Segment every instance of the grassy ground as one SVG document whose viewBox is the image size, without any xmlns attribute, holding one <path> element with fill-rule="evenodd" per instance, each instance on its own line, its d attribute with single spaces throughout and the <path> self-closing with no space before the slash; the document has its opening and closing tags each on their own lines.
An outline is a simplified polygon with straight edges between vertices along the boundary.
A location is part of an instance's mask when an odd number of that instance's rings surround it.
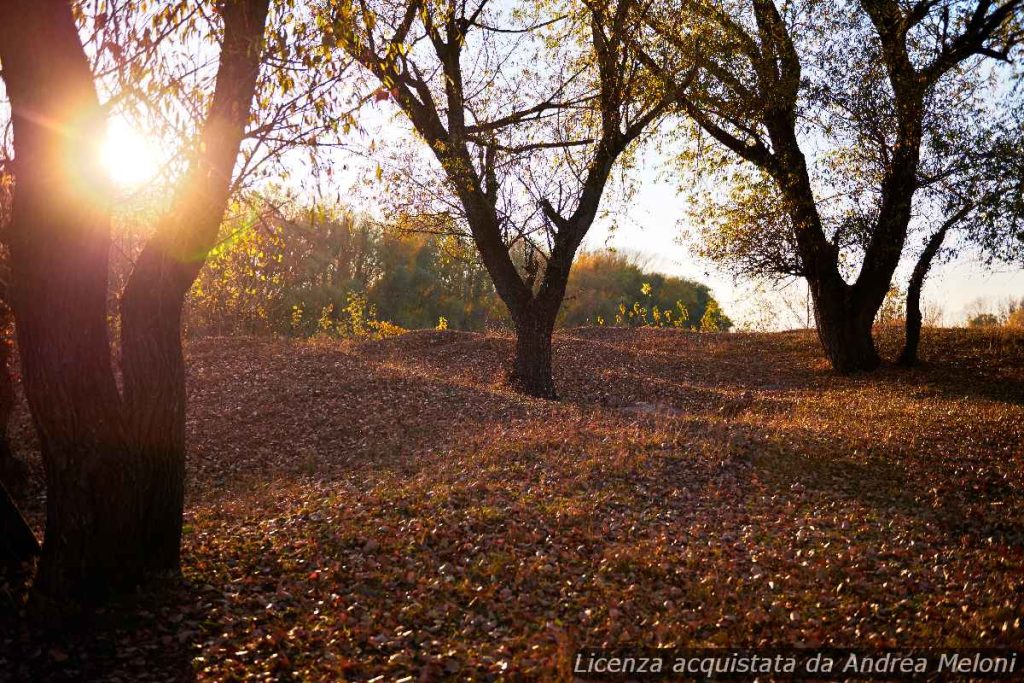
<svg viewBox="0 0 1024 683">
<path fill-rule="evenodd" d="M 512 348 L 507 338 L 452 332 L 422 332 L 365 344 L 227 339 L 197 341 L 190 346 L 189 484 L 184 559 L 186 584 L 85 619 L 70 636 L 17 625 L 0 628 L 0 671 L 152 679 L 177 677 L 339 679 L 552 678 L 563 672 L 577 645 L 1019 645 L 1024 637 L 1024 333 L 926 330 L 921 369 L 886 368 L 869 376 L 837 377 L 828 372 L 812 333 L 704 335 L 658 330 L 582 329 L 561 334 L 555 347 L 560 403 L 523 399 L 500 388 L 501 367 Z M 16 431 L 30 456 L 31 438 L 23 415 Z M 38 490 L 28 507 L 39 524 Z M 883 336 L 883 348 L 891 357 L 896 342 Z"/>
</svg>

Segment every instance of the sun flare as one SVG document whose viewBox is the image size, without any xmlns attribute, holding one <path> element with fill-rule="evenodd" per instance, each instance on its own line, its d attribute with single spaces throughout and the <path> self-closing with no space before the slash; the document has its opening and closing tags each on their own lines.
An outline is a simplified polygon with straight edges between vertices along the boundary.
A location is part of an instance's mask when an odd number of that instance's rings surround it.
<svg viewBox="0 0 1024 683">
<path fill-rule="evenodd" d="M 153 179 L 159 171 L 160 159 L 156 144 L 135 130 L 125 121 L 117 119 L 109 121 L 107 133 L 101 152 L 103 165 L 114 183 L 124 187 L 137 187 L 145 184 Z"/>
</svg>

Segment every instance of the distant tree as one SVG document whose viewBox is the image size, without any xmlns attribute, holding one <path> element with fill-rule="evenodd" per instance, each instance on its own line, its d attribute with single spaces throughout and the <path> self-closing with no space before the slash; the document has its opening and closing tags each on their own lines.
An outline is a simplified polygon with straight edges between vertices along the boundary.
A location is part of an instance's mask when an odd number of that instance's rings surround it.
<svg viewBox="0 0 1024 683">
<path fill-rule="evenodd" d="M 967 322 L 967 327 L 974 328 L 996 327 L 1001 324 L 1001 320 L 996 314 L 990 313 L 979 313 L 970 318 Z"/>
<path fill-rule="evenodd" d="M 700 330 L 704 332 L 721 332 L 728 331 L 732 324 L 728 317 L 722 311 L 718 303 L 713 298 L 709 303 L 700 321 Z"/>
<path fill-rule="evenodd" d="M 692 156 L 724 178 L 733 174 L 742 196 L 734 207 L 744 219 L 736 236 L 755 269 L 771 268 L 806 278 L 813 301 L 819 338 L 833 367 L 841 372 L 875 369 L 880 361 L 872 336 L 872 325 L 900 261 L 910 225 L 929 118 L 955 107 L 983 63 L 1009 59 L 1021 41 L 1021 0 L 958 2 L 863 0 L 853 3 L 776 3 L 771 0 L 694 3 L 684 1 L 652 4 L 644 24 L 657 38 L 646 51 L 652 70 L 666 54 L 679 54 L 680 71 L 686 72 L 698 44 L 702 70 L 678 109 L 702 132 L 721 147 L 695 146 Z M 661 70 L 662 78 L 670 88 L 675 84 L 670 70 Z M 735 158 L 746 165 L 733 168 Z"/>
<path fill-rule="evenodd" d="M 351 297 L 358 297 L 377 314 L 372 317 L 408 328 L 434 327 L 442 316 L 456 329 L 480 329 L 504 316 L 490 281 L 472 246 L 457 236 L 424 232 L 373 221 L 348 211 L 328 208 L 280 210 L 268 202 L 259 202 L 240 212 L 223 226 L 220 241 L 190 293 L 187 327 L 191 334 L 315 334 L 323 317 L 342 323 Z M 333 332 L 344 332 L 345 324 L 332 326 Z"/>
<path fill-rule="evenodd" d="M 577 326 L 598 324 L 615 325 L 653 325 L 699 329 L 707 308 L 714 300 L 707 286 L 684 279 L 669 277 L 649 270 L 635 257 L 620 252 L 603 251 L 580 254 L 571 273 L 567 287 L 566 300 L 559 319 L 560 325 Z M 715 319 L 725 330 L 732 325 L 724 317 Z"/>
<path fill-rule="evenodd" d="M 503 314 L 486 272 L 470 245 L 460 238 L 453 236 L 424 235 L 391 229 L 384 231 L 380 246 L 380 276 L 368 287 L 368 296 L 385 318 L 407 328 L 433 328 L 442 316 L 450 327 L 457 329 L 483 329 L 486 323 L 500 318 Z"/>
<path fill-rule="evenodd" d="M 447 190 L 445 209 L 466 226 L 498 293 L 506 305 L 516 331 L 516 349 L 509 384 L 523 393 L 546 398 L 556 398 L 551 368 L 551 338 L 576 252 L 596 216 L 605 187 L 618 159 L 666 112 L 678 94 L 651 87 L 651 77 L 630 45 L 640 5 L 633 0 L 598 0 L 554 6 L 539 4 L 513 8 L 494 3 L 451 0 L 435 4 L 414 0 L 396 3 L 364 1 L 333 3 L 324 24 L 330 39 L 339 43 L 378 80 L 380 97 L 398 104 L 443 170 Z"/>
<path fill-rule="evenodd" d="M 121 304 L 123 397 L 113 371 L 107 324 L 111 192 L 96 149 L 106 126 L 103 111 L 70 4 L 59 0 L 14 0 L 0 4 L 0 63 L 12 114 L 15 184 L 9 242 L 11 258 L 11 303 L 15 316 L 24 388 L 40 439 L 47 476 L 47 525 L 35 590 L 56 598 L 94 599 L 133 584 L 149 572 L 179 570 L 184 468 L 184 369 L 180 341 L 181 305 L 221 222 L 259 71 L 268 0 L 229 0 L 219 7 L 223 30 L 216 85 L 188 170 L 169 212 L 146 247 L 131 276 Z"/>
<path fill-rule="evenodd" d="M 1009 328 L 1018 329 L 1024 329 L 1024 300 L 1020 300 L 1012 303 L 1004 324 Z"/>
</svg>

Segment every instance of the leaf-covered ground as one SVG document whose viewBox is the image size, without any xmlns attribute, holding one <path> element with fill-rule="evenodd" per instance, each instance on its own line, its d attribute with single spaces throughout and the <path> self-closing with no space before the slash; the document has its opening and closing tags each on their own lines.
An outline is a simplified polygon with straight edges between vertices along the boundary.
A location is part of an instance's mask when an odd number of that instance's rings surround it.
<svg viewBox="0 0 1024 683">
<path fill-rule="evenodd" d="M 1024 334 L 954 330 L 925 333 L 923 367 L 911 371 L 889 367 L 869 376 L 837 377 L 828 371 L 812 333 L 706 335 L 660 330 L 585 329 L 562 333 L 555 344 L 560 403 L 521 398 L 500 387 L 502 366 L 512 349 L 508 338 L 453 332 L 419 332 L 368 344 L 211 338 L 190 345 L 189 478 L 184 567 L 186 580 L 51 632 L 17 622 L 0 623 L 0 670 L 16 678 L 200 679 L 403 680 L 561 678 L 577 645 L 1019 645 L 1024 636 Z M 14 432 L 39 477 L 25 415 Z M 27 507 L 38 525 L 42 500 L 37 489 Z M 17 588 L 0 585 L 0 601 L 17 602 Z"/>
</svg>

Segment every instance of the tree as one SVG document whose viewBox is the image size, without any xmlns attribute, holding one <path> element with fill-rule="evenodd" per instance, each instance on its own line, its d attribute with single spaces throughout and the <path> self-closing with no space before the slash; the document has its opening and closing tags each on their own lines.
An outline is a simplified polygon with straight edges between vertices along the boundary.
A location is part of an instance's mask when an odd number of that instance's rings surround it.
<svg viewBox="0 0 1024 683">
<path fill-rule="evenodd" d="M 565 302 L 559 319 L 561 325 L 572 326 L 600 324 L 609 325 L 651 325 L 698 329 L 707 309 L 714 301 L 709 287 L 686 279 L 671 277 L 649 270 L 644 262 L 635 256 L 611 251 L 581 253 L 570 275 Z"/>
<path fill-rule="evenodd" d="M 219 227 L 258 74 L 269 0 L 230 0 L 219 7 L 224 29 L 215 91 L 189 170 L 172 207 L 131 276 L 122 306 L 123 397 L 115 381 L 107 327 L 107 295 L 111 189 L 100 166 L 97 146 L 103 135 L 104 115 L 69 2 L 16 0 L 0 4 L 0 60 L 13 118 L 15 187 L 9 241 L 12 263 L 11 292 L 26 395 L 40 440 L 47 480 L 47 525 L 35 588 L 41 594 L 59 598 L 94 599 L 136 583 L 149 572 L 178 570 L 183 482 L 184 376 L 180 342 L 181 303 Z"/>
<path fill-rule="evenodd" d="M 702 38 L 702 69 L 696 86 L 680 102 L 680 110 L 706 135 L 756 171 L 747 175 L 747 189 L 766 189 L 759 202 L 777 198 L 782 212 L 756 211 L 775 232 L 758 254 L 783 257 L 783 266 L 806 278 L 813 301 L 819 338 L 833 367 L 841 372 L 875 369 L 880 361 L 872 336 L 872 322 L 884 300 L 905 245 L 918 178 L 926 118 L 958 80 L 981 60 L 1007 60 L 1021 40 L 1020 1 L 958 3 L 927 0 L 909 4 L 894 0 L 862 0 L 854 5 L 790 4 L 781 9 L 771 0 L 708 3 L 683 0 L 658 6 L 645 19 L 659 38 L 647 51 L 649 62 L 665 52 L 689 57 L 695 34 Z M 837 178 L 829 174 L 844 166 L 856 172 Z M 839 165 L 828 165 L 829 155 L 843 155 Z M 662 79 L 672 87 L 672 74 L 662 71 Z M 830 201 L 837 192 L 850 201 Z M 815 137 L 812 156 L 804 150 Z"/>
<path fill-rule="evenodd" d="M 970 318 L 967 322 L 967 326 L 970 328 L 987 328 L 1000 326 L 1001 322 L 998 316 L 992 313 L 979 313 Z"/>
<path fill-rule="evenodd" d="M 957 233 L 961 240 L 947 251 L 978 250 L 985 261 L 1020 262 L 1024 257 L 1024 128 L 1019 121 L 1011 121 L 1003 127 L 986 127 L 979 131 L 969 145 L 955 145 L 955 158 L 921 179 L 922 192 L 939 205 L 936 211 L 938 225 L 929 236 L 915 263 L 907 288 L 905 342 L 897 362 L 903 365 L 917 364 L 922 320 L 920 301 L 923 285 L 934 261 L 952 233 Z"/>
<path fill-rule="evenodd" d="M 686 85 L 685 79 L 669 94 L 650 87 L 650 76 L 628 44 L 639 6 L 634 0 L 596 1 L 567 7 L 564 15 L 549 16 L 540 11 L 546 4 L 518 10 L 528 18 L 517 22 L 514 12 L 483 0 L 476 4 L 455 0 L 432 4 L 416 0 L 395 4 L 362 1 L 332 3 L 332 13 L 324 19 L 324 30 L 368 70 L 379 83 L 382 98 L 395 101 L 442 168 L 448 190 L 516 329 L 516 351 L 508 382 L 518 391 L 543 398 L 556 398 L 551 366 L 551 338 L 573 260 L 597 213 L 604 189 L 618 158 L 665 113 Z M 524 254 L 519 265 L 513 257 Z"/>
<path fill-rule="evenodd" d="M 250 115 L 260 64 L 269 0 L 240 0 L 223 5 L 224 35 L 215 90 L 200 137 L 198 150 L 180 187 L 171 211 L 165 216 L 137 260 L 121 299 L 121 345 L 125 401 L 132 409 L 130 440 L 145 454 L 147 491 L 147 543 L 141 550 L 149 555 L 153 568 L 176 571 L 179 566 L 184 489 L 185 441 L 185 371 L 181 340 L 183 302 L 216 240 L 232 188 L 232 177 Z"/>
<path fill-rule="evenodd" d="M 26 466 L 14 457 L 7 434 L 9 420 L 14 408 L 14 383 L 10 368 L 12 342 L 8 337 L 8 329 L 11 323 L 11 314 L 6 302 L 6 277 L 0 275 L 0 565 L 16 568 L 39 553 L 39 544 L 18 508 L 12 496 L 23 486 L 26 475 Z M 6 213 L 3 198 L 0 198 L 0 232 L 6 227 Z"/>
</svg>

